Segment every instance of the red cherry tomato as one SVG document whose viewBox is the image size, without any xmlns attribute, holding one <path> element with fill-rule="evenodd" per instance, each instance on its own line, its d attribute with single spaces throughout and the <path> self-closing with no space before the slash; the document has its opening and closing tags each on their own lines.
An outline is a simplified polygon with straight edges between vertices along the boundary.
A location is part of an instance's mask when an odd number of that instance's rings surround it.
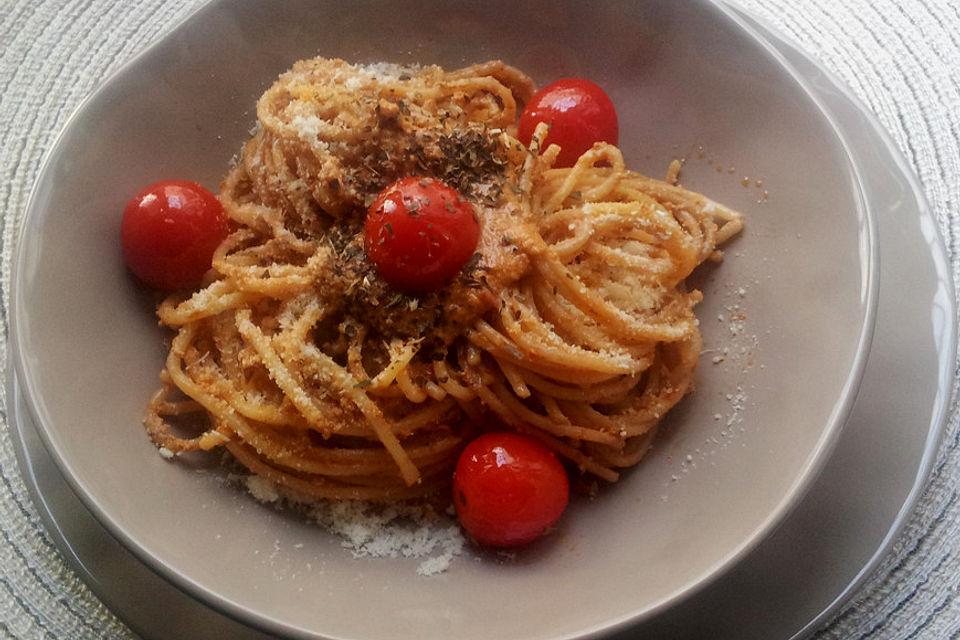
<svg viewBox="0 0 960 640">
<path fill-rule="evenodd" d="M 510 432 L 497 432 L 483 435 L 468 444 L 458 460 L 453 483 L 453 500 L 461 523 L 469 534 L 480 544 L 498 547 L 518 546 L 534 541 L 559 519 L 566 507 L 569 497 L 569 482 L 564 468 L 552 451 L 538 441 Z"/>
<path fill-rule="evenodd" d="M 581 155 L 592 147 L 595 142 L 601 141 L 616 145 L 618 141 L 618 119 L 614 105 L 605 92 L 597 85 L 584 79 L 562 79 L 546 86 L 536 92 L 524 109 L 519 120 L 518 135 L 520 141 L 529 146 L 536 126 L 541 122 L 549 123 L 550 128 L 543 145 L 544 150 L 549 144 L 558 144 L 562 150 L 554 164 L 558 167 L 571 167 Z"/>
<path fill-rule="evenodd" d="M 216 196 L 196 183 L 178 180 L 170 180 L 156 183 L 139 192 L 126 206 L 121 225 L 121 235 L 124 258 L 131 271 L 149 286 L 162 290 L 169 291 L 196 285 L 210 267 L 214 250 L 229 232 L 225 212 Z"/>
<path fill-rule="evenodd" d="M 365 250 L 383 279 L 396 288 L 411 292 L 426 292 L 439 288 L 463 267 L 475 251 L 480 233 L 480 226 L 472 206 L 456 190 L 440 181 L 418 177 L 399 179 L 384 189 L 369 208 L 365 225 Z"/>
</svg>

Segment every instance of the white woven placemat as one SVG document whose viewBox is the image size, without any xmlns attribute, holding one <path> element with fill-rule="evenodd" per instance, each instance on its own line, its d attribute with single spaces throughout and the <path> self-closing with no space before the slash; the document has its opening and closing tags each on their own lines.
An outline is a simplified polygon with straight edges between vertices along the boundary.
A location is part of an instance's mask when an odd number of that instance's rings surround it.
<svg viewBox="0 0 960 640">
<path fill-rule="evenodd" d="M 918 175 L 944 234 L 955 280 L 960 276 L 960 256 L 957 251 L 960 234 L 960 2 L 947 0 L 737 0 L 745 8 L 797 42 L 849 86 L 885 126 Z M 41 159 L 74 108 L 100 81 L 199 4 L 201 0 L 0 0 L 0 246 L 2 250 L 0 367 L 5 367 L 11 248 Z M 960 507 L 960 418 L 954 406 L 933 474 L 918 507 L 890 556 L 850 603 L 816 634 L 817 639 L 939 640 L 960 638 Z M 0 398 L 0 634 L 13 639 L 128 639 L 134 636 L 71 572 L 44 531 L 21 478 L 6 425 L 6 398 Z"/>
</svg>

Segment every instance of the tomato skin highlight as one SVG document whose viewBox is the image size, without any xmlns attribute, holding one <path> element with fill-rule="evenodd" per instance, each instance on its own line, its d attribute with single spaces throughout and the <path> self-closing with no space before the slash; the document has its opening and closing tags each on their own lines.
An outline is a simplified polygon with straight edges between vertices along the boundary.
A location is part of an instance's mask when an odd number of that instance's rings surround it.
<svg viewBox="0 0 960 640">
<path fill-rule="evenodd" d="M 409 177 L 398 180 L 384 188 L 369 208 L 365 224 L 365 250 L 381 277 L 395 288 L 412 293 L 424 293 L 438 289 L 459 272 L 474 253 L 480 236 L 480 225 L 472 205 L 463 198 L 457 190 L 438 180 L 419 177 Z"/>
<path fill-rule="evenodd" d="M 205 188 L 193 182 L 180 180 L 169 180 L 156 183 L 142 190 L 127 203 L 120 228 L 124 259 L 129 269 L 148 286 L 165 291 L 171 291 L 197 285 L 210 266 L 214 251 L 229 231 L 226 215 L 217 197 Z"/>
<path fill-rule="evenodd" d="M 541 122 L 545 122 L 551 126 L 542 145 L 543 150 L 552 143 L 562 147 L 554 167 L 572 167 L 580 156 L 598 142 L 606 142 L 616 146 L 618 142 L 618 120 L 616 110 L 609 96 L 597 85 L 585 79 L 569 78 L 559 80 L 544 87 L 535 93 L 522 112 L 518 127 L 518 139 L 529 146 L 536 126 Z"/>
<path fill-rule="evenodd" d="M 465 530 L 478 544 L 494 547 L 515 547 L 531 543 L 541 537 L 547 528 L 555 524 L 567 506 L 569 498 L 569 482 L 564 468 L 552 451 L 539 442 L 513 432 L 495 432 L 482 435 L 468 444 L 460 456 L 454 475 L 453 498 L 458 517 Z"/>
</svg>

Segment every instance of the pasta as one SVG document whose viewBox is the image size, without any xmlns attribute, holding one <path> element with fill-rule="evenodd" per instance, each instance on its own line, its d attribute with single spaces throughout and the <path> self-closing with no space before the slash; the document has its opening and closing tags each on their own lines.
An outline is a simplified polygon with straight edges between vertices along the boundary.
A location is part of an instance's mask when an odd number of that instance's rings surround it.
<svg viewBox="0 0 960 640">
<path fill-rule="evenodd" d="M 226 448 L 238 462 L 296 499 L 398 499 L 428 495 L 447 485 L 460 450 L 479 431 L 503 425 L 544 442 L 578 471 L 611 482 L 642 458 L 665 413 L 691 390 L 702 341 L 693 310 L 702 293 L 685 288 L 685 280 L 701 262 L 721 257 L 718 247 L 741 230 L 741 215 L 703 196 L 628 170 L 617 147 L 599 142 L 570 168 L 553 168 L 558 146 L 540 147 L 547 130 L 542 124 L 528 147 L 516 140 L 516 119 L 535 87 L 523 73 L 497 61 L 448 72 L 436 67 L 362 66 L 319 58 L 296 63 L 257 103 L 258 127 L 224 180 L 219 197 L 234 227 L 218 249 L 202 289 L 168 297 L 157 308 L 161 323 L 175 331 L 158 390 L 149 403 L 145 424 L 152 440 L 167 453 Z M 391 290 L 363 254 L 363 214 L 380 190 L 395 179 L 411 175 L 442 179 L 473 203 L 483 229 L 475 255 L 443 290 L 415 296 Z"/>
</svg>

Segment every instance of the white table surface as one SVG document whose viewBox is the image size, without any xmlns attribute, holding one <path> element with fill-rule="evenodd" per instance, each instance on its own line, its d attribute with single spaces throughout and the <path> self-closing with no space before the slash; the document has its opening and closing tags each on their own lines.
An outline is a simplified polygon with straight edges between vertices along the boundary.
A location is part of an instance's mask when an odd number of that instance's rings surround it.
<svg viewBox="0 0 960 640">
<path fill-rule="evenodd" d="M 958 242 L 960 235 L 960 3 L 955 0 L 739 0 L 735 3 L 788 37 L 845 83 L 885 127 L 918 176 L 944 236 L 955 281 L 960 273 Z M 41 160 L 75 106 L 107 76 L 201 2 L 197 0 L 0 0 L 0 267 L 3 331 L 0 335 L 0 366 L 6 367 L 8 297 L 12 246 Z M 960 638 L 960 443 L 960 417 L 954 404 L 932 475 L 914 512 L 889 555 L 856 594 L 814 637 L 821 639 L 935 640 Z M 0 396 L 0 633 L 1 637 L 64 639 L 98 638 L 127 639 L 135 637 L 69 568 L 40 522 L 15 458 L 13 444 L 6 422 L 8 399 Z"/>
</svg>

